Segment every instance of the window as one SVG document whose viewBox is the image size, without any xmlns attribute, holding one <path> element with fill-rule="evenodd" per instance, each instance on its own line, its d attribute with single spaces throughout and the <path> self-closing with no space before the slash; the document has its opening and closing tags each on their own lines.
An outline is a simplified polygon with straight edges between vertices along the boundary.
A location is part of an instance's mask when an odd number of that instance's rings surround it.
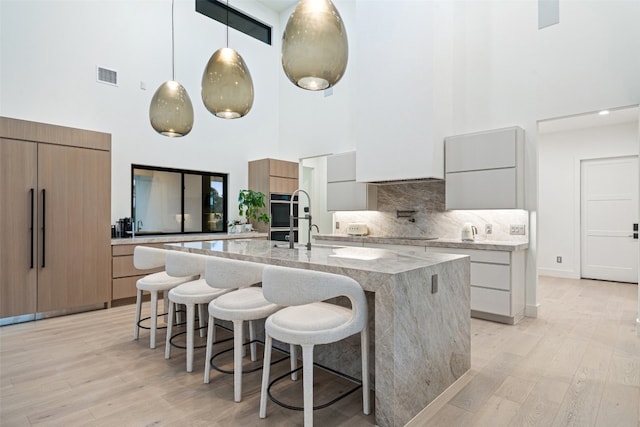
<svg viewBox="0 0 640 427">
<path fill-rule="evenodd" d="M 227 231 L 227 174 L 164 168 L 139 165 L 132 165 L 132 218 L 136 227 L 136 235 L 151 235 L 185 233 L 211 233 Z"/>
<path fill-rule="evenodd" d="M 196 0 L 196 11 L 223 24 L 235 29 L 267 44 L 271 46 L 271 27 L 217 0 Z"/>
</svg>

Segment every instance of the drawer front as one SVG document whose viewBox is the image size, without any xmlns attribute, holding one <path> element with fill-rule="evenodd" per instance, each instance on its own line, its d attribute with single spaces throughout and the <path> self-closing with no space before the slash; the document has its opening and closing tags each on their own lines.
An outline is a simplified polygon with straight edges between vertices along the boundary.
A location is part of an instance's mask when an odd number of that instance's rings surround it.
<svg viewBox="0 0 640 427">
<path fill-rule="evenodd" d="M 119 278 L 112 280 L 112 299 L 115 300 L 124 298 L 135 297 L 136 295 L 136 283 L 139 278 L 144 277 L 144 275 L 139 276 L 135 276 Z"/>
<path fill-rule="evenodd" d="M 133 262 L 133 255 L 128 256 L 121 256 L 112 258 L 112 277 L 115 278 L 126 277 L 140 275 L 144 275 L 165 270 L 161 267 L 156 269 L 144 270 L 140 270 L 135 268 Z"/>
<path fill-rule="evenodd" d="M 507 316 L 511 316 L 510 303 L 510 292 L 499 290 L 480 288 L 471 286 L 471 310 L 473 310 Z"/>
<path fill-rule="evenodd" d="M 164 248 L 164 243 L 158 243 L 152 244 L 146 243 L 143 245 L 139 245 L 135 244 L 129 245 L 112 245 L 112 256 L 133 255 L 135 247 L 138 246 L 154 247 L 159 248 Z"/>
<path fill-rule="evenodd" d="M 506 265 L 489 264 L 481 263 L 471 262 L 471 285 L 476 286 L 509 291 L 511 289 L 510 276 L 510 267 Z"/>
</svg>

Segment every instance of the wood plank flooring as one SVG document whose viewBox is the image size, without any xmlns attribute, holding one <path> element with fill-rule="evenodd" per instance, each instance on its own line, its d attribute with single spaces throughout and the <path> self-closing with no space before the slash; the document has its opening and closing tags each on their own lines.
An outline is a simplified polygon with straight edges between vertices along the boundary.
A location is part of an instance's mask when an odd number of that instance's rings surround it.
<svg viewBox="0 0 640 427">
<path fill-rule="evenodd" d="M 453 387 L 415 418 L 409 426 L 640 426 L 640 341 L 635 332 L 637 285 L 540 277 L 540 309 L 538 319 L 526 318 L 514 327 L 472 318 L 472 369 Z M 173 349 L 171 360 L 164 360 L 164 330 L 158 331 L 158 349 L 148 349 L 148 332 L 143 330 L 139 341 L 132 340 L 134 306 L 121 307 L 9 326 L 0 328 L 0 426 L 7 426 L 237 426 L 302 426 L 302 413 L 287 410 L 269 402 L 267 419 L 259 420 L 258 414 L 261 372 L 245 374 L 243 402 L 233 403 L 233 377 L 212 371 L 211 384 L 202 384 L 204 349 L 195 350 L 194 373 L 185 373 L 184 350 Z M 364 416 L 361 411 L 361 393 L 355 393 L 334 406 L 314 412 L 317 426 L 369 426 L 375 423 L 373 416 Z M 321 399 L 345 389 L 349 384 L 317 370 L 316 396 Z M 301 383 L 285 381 L 277 386 L 279 395 L 294 403 L 300 403 Z M 288 362 L 273 366 L 273 372 L 285 372 Z M 221 363 L 231 363 L 231 357 Z"/>
</svg>

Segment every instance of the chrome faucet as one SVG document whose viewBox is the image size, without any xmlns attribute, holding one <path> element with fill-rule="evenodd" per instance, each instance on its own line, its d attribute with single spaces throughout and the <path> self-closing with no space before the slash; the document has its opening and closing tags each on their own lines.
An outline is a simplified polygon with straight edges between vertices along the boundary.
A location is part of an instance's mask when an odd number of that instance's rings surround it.
<svg viewBox="0 0 640 427">
<path fill-rule="evenodd" d="M 294 246 L 295 236 L 293 228 L 294 228 L 294 220 L 298 219 L 299 220 L 303 219 L 308 220 L 309 224 L 308 231 L 308 238 L 306 246 L 307 250 L 311 250 L 311 231 L 313 226 L 312 222 L 311 211 L 311 200 L 309 195 L 306 191 L 301 189 L 296 189 L 292 194 L 290 200 L 290 217 L 289 244 L 289 248 L 293 250 Z M 303 193 L 306 195 L 308 202 L 308 208 L 305 208 L 306 213 L 304 217 L 295 217 L 293 209 L 295 196 L 299 193 Z"/>
</svg>

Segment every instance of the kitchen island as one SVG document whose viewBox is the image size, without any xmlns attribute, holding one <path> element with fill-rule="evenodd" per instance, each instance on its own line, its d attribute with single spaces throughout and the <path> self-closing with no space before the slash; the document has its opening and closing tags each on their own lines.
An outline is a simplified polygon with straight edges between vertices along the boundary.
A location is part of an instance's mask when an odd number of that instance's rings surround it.
<svg viewBox="0 0 640 427">
<path fill-rule="evenodd" d="M 467 256 L 443 254 L 428 254 L 418 257 L 384 249 L 315 245 L 310 252 L 303 247 L 290 249 L 286 242 L 240 239 L 236 240 L 172 243 L 164 246 L 169 249 L 276 265 L 314 270 L 346 275 L 358 281 L 366 292 L 368 300 L 373 358 L 372 374 L 375 393 L 375 410 L 376 424 L 382 426 L 400 426 L 405 424 L 466 372 L 470 367 L 470 262 Z M 317 348 L 320 363 L 359 377 L 357 340 L 349 340 L 341 347 Z"/>
</svg>

